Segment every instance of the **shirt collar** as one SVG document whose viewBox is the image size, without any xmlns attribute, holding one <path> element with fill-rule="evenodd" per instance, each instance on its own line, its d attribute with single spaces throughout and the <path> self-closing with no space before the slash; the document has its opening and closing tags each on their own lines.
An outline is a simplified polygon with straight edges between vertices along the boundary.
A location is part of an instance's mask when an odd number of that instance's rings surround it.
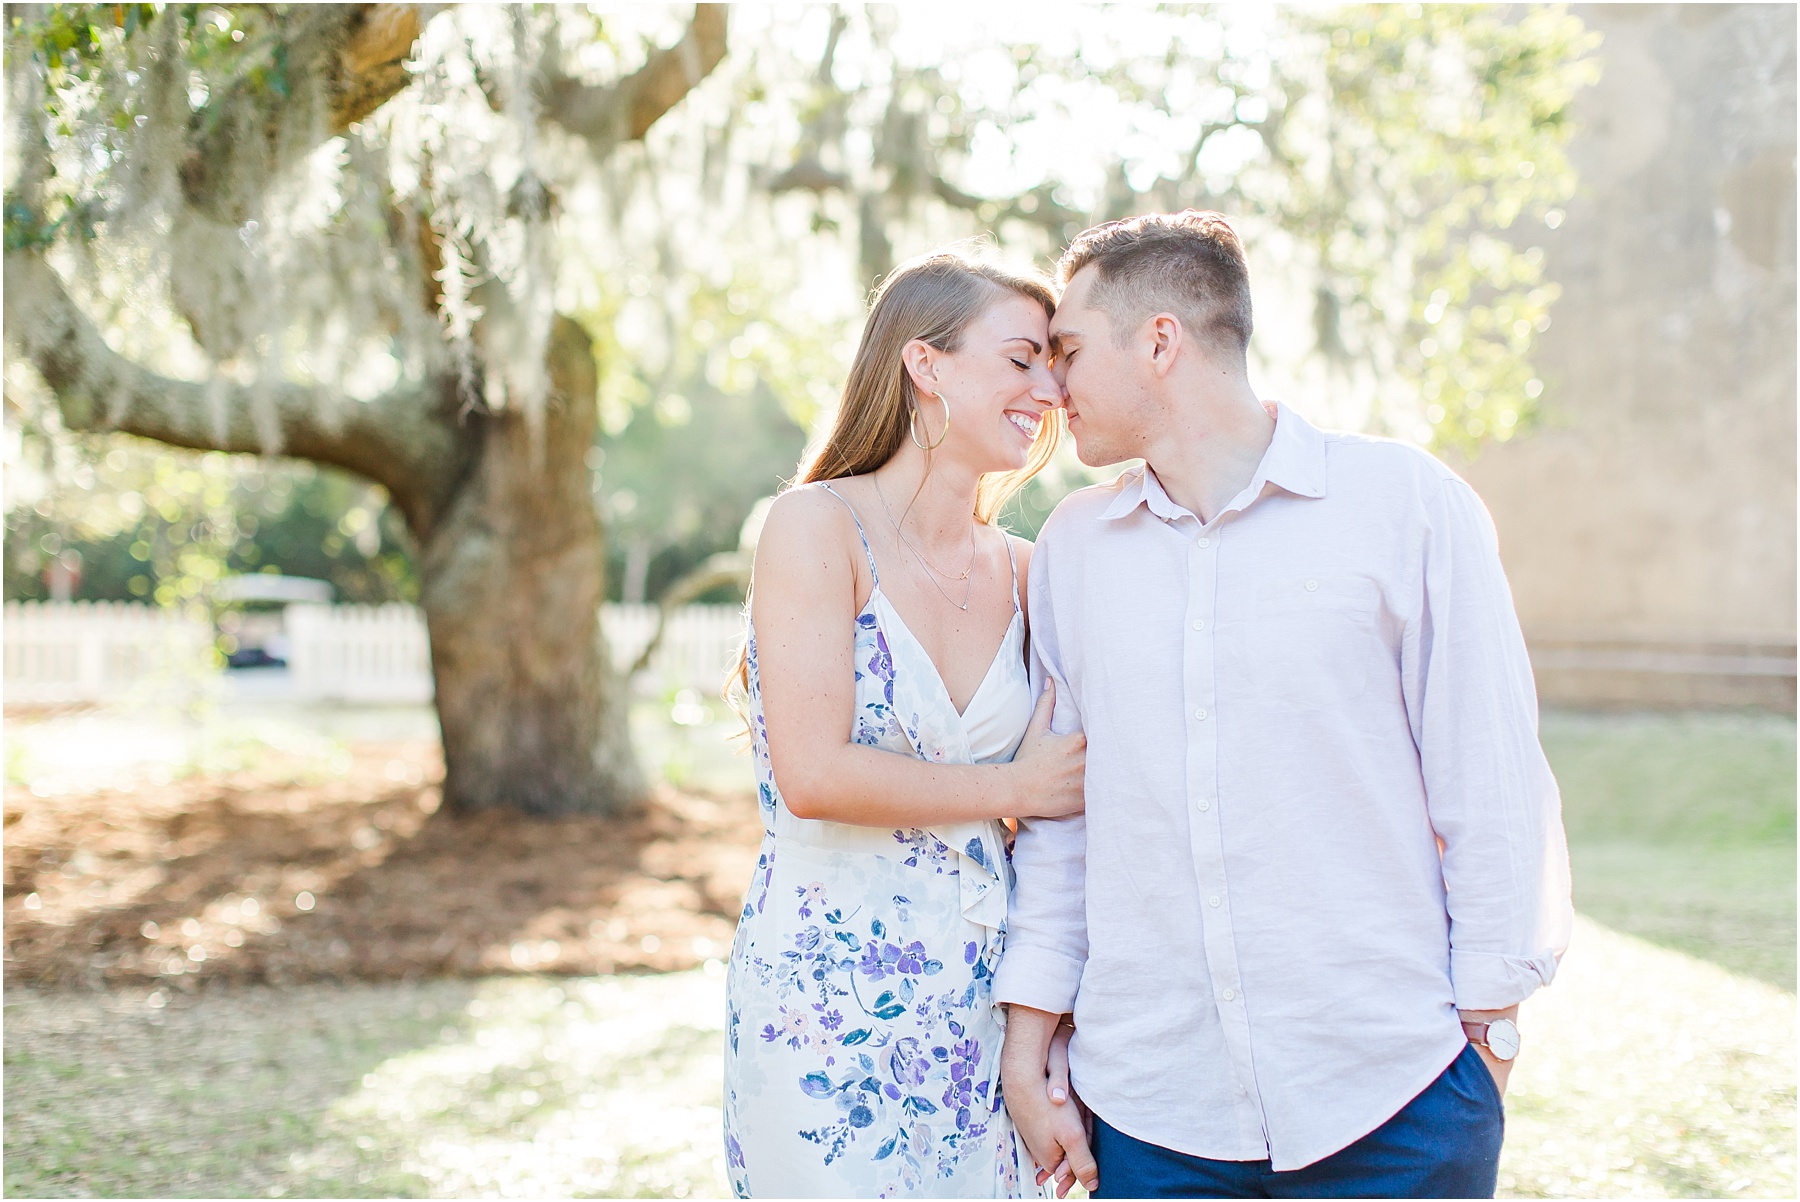
<svg viewBox="0 0 1800 1202">
<path fill-rule="evenodd" d="M 1323 433 L 1287 405 L 1275 403 L 1276 429 L 1271 444 L 1264 456 L 1252 481 L 1253 495 L 1259 494 L 1263 483 L 1269 483 L 1296 495 L 1316 499 L 1325 496 L 1326 474 L 1326 445 Z"/>
<path fill-rule="evenodd" d="M 1325 495 L 1325 439 L 1320 431 L 1285 404 L 1276 403 L 1270 407 L 1276 420 L 1274 435 L 1248 487 L 1227 509 L 1243 509 L 1260 496 L 1267 483 L 1302 497 L 1319 498 Z M 1162 520 L 1171 521 L 1189 513 L 1170 499 L 1151 467 L 1147 463 L 1126 473 L 1118 495 L 1101 515 L 1101 520 L 1115 520 L 1133 512 L 1141 503 Z"/>
<path fill-rule="evenodd" d="M 1166 520 L 1179 511 L 1169 499 L 1147 463 L 1130 469 L 1120 477 L 1121 486 L 1113 501 L 1100 516 L 1102 520 L 1116 520 L 1132 512 L 1141 504 L 1148 504 L 1154 513 Z"/>
</svg>

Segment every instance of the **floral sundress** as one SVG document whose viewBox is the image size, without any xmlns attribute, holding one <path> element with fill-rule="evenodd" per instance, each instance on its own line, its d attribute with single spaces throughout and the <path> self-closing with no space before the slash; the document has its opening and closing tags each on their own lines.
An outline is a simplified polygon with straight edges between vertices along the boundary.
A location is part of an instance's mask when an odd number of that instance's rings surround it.
<svg viewBox="0 0 1800 1202">
<path fill-rule="evenodd" d="M 1004 1018 L 990 998 L 993 974 L 1002 952 L 1011 870 L 1004 826 L 992 820 L 916 829 L 885 829 L 795 818 L 783 804 L 772 773 L 758 677 L 755 631 L 747 628 L 748 704 L 764 837 L 735 938 L 728 976 L 724 1125 L 728 1170 L 737 1196 L 1019 1197 L 1023 1153 L 1003 1104 L 998 1073 Z M 960 716 L 932 661 L 883 594 L 861 521 L 856 523 L 875 583 L 855 622 L 855 742 L 944 764 L 1010 761 L 1029 722 L 1032 707 L 1014 566 L 1014 616 L 989 671 Z"/>
</svg>

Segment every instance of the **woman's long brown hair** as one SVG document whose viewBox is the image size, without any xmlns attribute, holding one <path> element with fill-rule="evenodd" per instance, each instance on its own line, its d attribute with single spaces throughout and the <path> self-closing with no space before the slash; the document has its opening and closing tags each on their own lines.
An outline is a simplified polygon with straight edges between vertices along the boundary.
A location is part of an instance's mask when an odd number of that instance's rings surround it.
<svg viewBox="0 0 1800 1202">
<path fill-rule="evenodd" d="M 916 338 L 944 352 L 956 352 L 968 325 L 1009 292 L 1040 303 L 1048 316 L 1054 314 L 1057 295 L 1044 277 L 1014 272 L 956 250 L 944 250 L 903 263 L 887 276 L 877 292 L 831 428 L 825 439 L 801 461 L 794 483 L 803 484 L 871 473 L 897 454 L 918 411 L 918 395 L 902 358 L 902 349 Z M 1054 456 L 1062 428 L 1060 412 L 1046 413 L 1022 470 L 986 474 L 979 480 L 973 517 L 991 525 L 1005 505 Z M 725 681 L 724 698 L 741 713 L 748 690 L 747 643 Z"/>
</svg>

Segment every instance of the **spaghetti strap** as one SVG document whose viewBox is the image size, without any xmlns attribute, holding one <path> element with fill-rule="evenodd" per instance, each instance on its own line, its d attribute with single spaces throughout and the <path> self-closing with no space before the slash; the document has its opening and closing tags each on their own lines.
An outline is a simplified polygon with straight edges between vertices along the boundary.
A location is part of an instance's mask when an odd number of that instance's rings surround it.
<svg viewBox="0 0 1800 1202">
<path fill-rule="evenodd" d="M 1007 548 L 1012 575 L 1012 596 L 1016 614 L 1023 613 L 1019 591 L 1016 557 L 1011 537 L 1003 528 L 1001 532 Z"/>
<path fill-rule="evenodd" d="M 856 511 L 853 506 L 825 481 L 819 481 L 818 485 L 841 502 L 850 513 L 855 524 L 871 571 L 874 587 L 879 589 L 879 573 L 870 547 Z M 1015 606 L 1017 603 L 1016 574 L 1015 569 Z"/>
</svg>

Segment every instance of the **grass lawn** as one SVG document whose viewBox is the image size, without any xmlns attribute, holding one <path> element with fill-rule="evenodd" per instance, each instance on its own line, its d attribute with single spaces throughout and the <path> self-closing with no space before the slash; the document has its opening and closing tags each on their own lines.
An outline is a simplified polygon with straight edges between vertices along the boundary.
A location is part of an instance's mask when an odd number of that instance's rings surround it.
<svg viewBox="0 0 1800 1202">
<path fill-rule="evenodd" d="M 725 1190 L 718 1121 L 723 978 L 716 963 L 689 972 L 580 978 L 527 977 L 288 986 L 228 985 L 193 993 L 148 986 L 95 991 L 10 987 L 5 994 L 5 1194 L 12 1196 L 709 1196 Z M 1562 787 L 1580 920 L 1557 984 L 1525 1007 L 1528 1052 L 1512 1080 L 1501 1196 L 1794 1196 L 1795 721 L 1775 716 L 1545 714 L 1542 738 Z M 739 789 L 748 767 L 720 740 L 726 717 L 690 728 L 661 727 L 649 711 L 633 715 L 648 764 L 708 787 Z"/>
<path fill-rule="evenodd" d="M 1541 738 L 1561 786 L 1577 909 L 1604 925 L 1792 991 L 1796 980 L 1795 721 L 1774 715 L 1601 715 L 1551 712 L 1543 715 Z"/>
<path fill-rule="evenodd" d="M 102 993 L 11 990 L 6 1000 L 5 1195 L 12 1197 L 680 1197 L 717 1195 L 725 1182 L 719 1120 L 719 1050 L 724 1018 L 722 968 L 583 979 L 534 978 L 226 987 L 188 997 L 135 988 Z"/>
</svg>

